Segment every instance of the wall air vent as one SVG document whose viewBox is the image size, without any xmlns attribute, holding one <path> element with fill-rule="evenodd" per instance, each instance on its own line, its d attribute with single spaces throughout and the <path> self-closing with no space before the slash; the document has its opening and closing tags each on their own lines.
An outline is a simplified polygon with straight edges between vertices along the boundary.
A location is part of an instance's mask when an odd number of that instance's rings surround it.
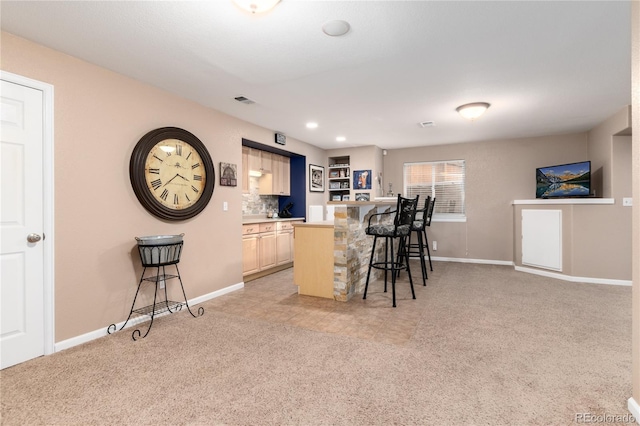
<svg viewBox="0 0 640 426">
<path fill-rule="evenodd" d="M 431 121 L 423 121 L 425 122 L 420 122 L 419 125 L 424 128 L 427 127 L 431 127 L 435 126 L 435 122 Z"/>
<path fill-rule="evenodd" d="M 250 105 L 255 103 L 256 102 L 244 96 L 237 96 L 239 97 L 235 97 L 234 99 L 242 103 Z"/>
</svg>

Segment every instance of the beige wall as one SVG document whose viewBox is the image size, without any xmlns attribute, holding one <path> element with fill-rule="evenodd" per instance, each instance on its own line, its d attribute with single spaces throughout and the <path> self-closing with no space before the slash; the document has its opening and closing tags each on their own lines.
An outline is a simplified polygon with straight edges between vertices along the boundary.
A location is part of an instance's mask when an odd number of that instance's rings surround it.
<svg viewBox="0 0 640 426">
<path fill-rule="evenodd" d="M 631 106 L 626 106 L 620 110 L 615 114 L 593 129 L 588 132 L 588 158 L 592 163 L 592 173 L 597 197 L 608 198 L 612 197 L 613 185 L 613 138 L 619 133 L 628 131 L 631 126 L 630 118 L 631 110 Z"/>
<path fill-rule="evenodd" d="M 124 320 L 129 312 L 141 270 L 134 236 L 185 233 L 185 243 L 180 270 L 188 297 L 193 298 L 242 282 L 241 217 L 241 187 L 221 187 L 217 184 L 210 203 L 202 213 L 190 220 L 174 223 L 155 218 L 142 207 L 133 193 L 128 174 L 129 159 L 134 146 L 145 133 L 158 127 L 175 126 L 187 129 L 201 139 L 210 152 L 217 171 L 220 161 L 241 165 L 241 138 L 273 145 L 273 131 L 255 126 L 129 78 L 3 32 L 1 40 L 2 70 L 54 85 L 55 204 L 55 342 L 107 327 L 111 323 Z M 324 151 L 288 137 L 286 149 L 307 156 L 307 162 L 322 164 L 326 157 Z M 323 202 L 322 195 L 307 193 L 307 204 Z M 229 211 L 222 211 L 223 201 L 229 202 Z"/>
<path fill-rule="evenodd" d="M 633 280 L 633 289 L 632 294 L 633 302 L 632 333 L 633 363 L 632 377 L 633 387 L 633 397 L 636 403 L 640 403 L 640 2 L 634 1 L 632 5 L 632 110 L 632 127 L 633 131 L 632 142 L 632 156 L 633 194 L 634 206 L 632 210 L 632 230 L 633 252 L 632 260 Z"/>
<path fill-rule="evenodd" d="M 452 160 L 466 160 L 466 223 L 432 222 L 430 230 L 430 240 L 438 240 L 438 251 L 431 254 L 440 257 L 479 259 L 510 262 L 514 260 L 514 226 L 512 200 L 535 198 L 535 171 L 537 167 L 587 160 L 587 133 L 520 139 L 390 150 L 384 158 L 384 171 L 386 183 L 393 182 L 394 192 L 403 191 L 403 164 L 409 162 Z"/>
</svg>

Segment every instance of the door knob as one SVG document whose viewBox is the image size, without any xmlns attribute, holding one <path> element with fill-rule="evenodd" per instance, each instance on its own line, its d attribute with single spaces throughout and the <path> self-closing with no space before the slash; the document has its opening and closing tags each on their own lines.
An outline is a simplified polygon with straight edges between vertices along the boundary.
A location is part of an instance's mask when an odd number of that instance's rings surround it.
<svg viewBox="0 0 640 426">
<path fill-rule="evenodd" d="M 41 236 L 37 234 L 33 233 L 32 233 L 27 236 L 27 241 L 31 243 L 35 243 L 41 240 Z"/>
</svg>

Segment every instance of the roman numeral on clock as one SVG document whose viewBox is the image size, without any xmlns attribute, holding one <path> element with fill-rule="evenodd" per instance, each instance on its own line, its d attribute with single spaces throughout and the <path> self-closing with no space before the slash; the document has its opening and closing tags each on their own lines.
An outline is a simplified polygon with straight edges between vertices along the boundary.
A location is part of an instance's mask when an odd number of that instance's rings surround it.
<svg viewBox="0 0 640 426">
<path fill-rule="evenodd" d="M 178 203 L 178 195 L 176 194 L 174 194 L 174 204 L 177 205 Z"/>
<path fill-rule="evenodd" d="M 191 157 L 192 152 L 189 152 L 188 157 L 187 155 L 186 159 L 189 159 L 190 155 Z"/>
<path fill-rule="evenodd" d="M 149 168 L 149 173 L 154 174 L 159 174 L 160 172 L 159 168 Z"/>
<path fill-rule="evenodd" d="M 196 168 L 200 167 L 200 163 L 197 163 L 192 165 L 192 169 L 196 169 Z"/>
<path fill-rule="evenodd" d="M 182 149 L 183 149 L 182 145 L 176 145 L 176 154 L 182 156 Z"/>
<path fill-rule="evenodd" d="M 162 185 L 162 183 L 161 179 L 157 179 L 151 182 L 151 184 L 153 189 L 156 190 Z"/>
<path fill-rule="evenodd" d="M 195 193 L 198 193 L 199 191 L 196 187 L 192 186 L 191 187 Z"/>
<path fill-rule="evenodd" d="M 202 181 L 202 176 L 198 175 L 194 175 L 193 178 L 196 181 Z"/>
<path fill-rule="evenodd" d="M 163 160 L 156 155 L 154 153 L 153 157 L 160 161 L 162 164 Z"/>
<path fill-rule="evenodd" d="M 188 203 L 189 202 L 191 201 L 187 194 L 185 194 L 185 197 Z"/>
<path fill-rule="evenodd" d="M 168 191 L 169 190 L 165 189 L 164 190 L 160 196 L 160 198 L 164 200 L 165 202 L 167 199 L 168 195 Z"/>
</svg>

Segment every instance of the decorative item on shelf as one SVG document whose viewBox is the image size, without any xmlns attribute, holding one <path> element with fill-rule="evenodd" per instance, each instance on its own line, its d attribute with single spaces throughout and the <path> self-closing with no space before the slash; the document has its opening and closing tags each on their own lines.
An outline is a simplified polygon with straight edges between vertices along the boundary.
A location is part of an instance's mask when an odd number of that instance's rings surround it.
<svg viewBox="0 0 640 426">
<path fill-rule="evenodd" d="M 329 173 L 329 177 L 332 178 L 338 178 L 339 176 L 339 172 L 335 170 L 334 171 L 330 171 Z"/>
<path fill-rule="evenodd" d="M 330 182 L 329 185 L 329 189 L 340 189 L 340 182 Z"/>
<path fill-rule="evenodd" d="M 350 195 L 348 195 L 346 194 L 342 196 L 342 201 L 349 201 L 350 199 Z"/>
<path fill-rule="evenodd" d="M 324 192 L 324 167 L 311 164 L 309 166 L 309 190 L 312 192 Z"/>
<path fill-rule="evenodd" d="M 392 183 L 389 183 L 389 190 L 387 194 L 388 197 L 393 197 L 394 193 L 393 195 L 392 187 Z"/>
<path fill-rule="evenodd" d="M 234 187 L 237 186 L 237 164 L 226 163 L 220 162 L 220 186 L 230 186 Z"/>
<path fill-rule="evenodd" d="M 332 197 L 332 201 L 341 201 L 341 195 L 333 195 Z"/>
<path fill-rule="evenodd" d="M 355 189 L 371 189 L 371 170 L 358 170 L 354 172 L 353 187 Z"/>
<path fill-rule="evenodd" d="M 355 196 L 355 200 L 358 201 L 370 201 L 370 194 L 368 193 L 356 193 Z"/>
</svg>

